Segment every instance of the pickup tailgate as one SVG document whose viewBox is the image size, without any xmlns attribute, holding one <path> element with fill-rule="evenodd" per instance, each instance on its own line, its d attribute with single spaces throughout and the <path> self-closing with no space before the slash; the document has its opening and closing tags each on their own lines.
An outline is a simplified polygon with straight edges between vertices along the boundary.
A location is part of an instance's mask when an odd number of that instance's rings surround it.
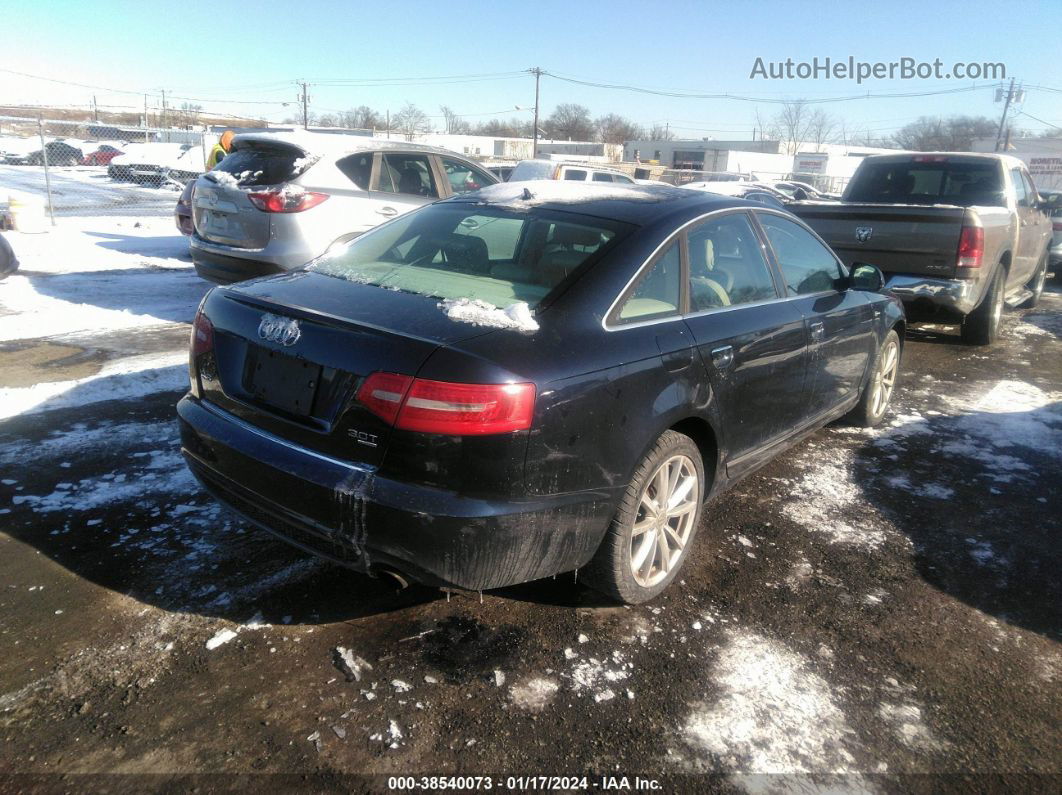
<svg viewBox="0 0 1062 795">
<path fill-rule="evenodd" d="M 848 266 L 857 261 L 875 265 L 888 275 L 897 273 L 944 277 L 956 275 L 957 253 L 962 228 L 968 209 L 959 206 L 943 205 L 936 206 L 803 202 L 789 205 L 789 209 L 818 233 Z"/>
</svg>

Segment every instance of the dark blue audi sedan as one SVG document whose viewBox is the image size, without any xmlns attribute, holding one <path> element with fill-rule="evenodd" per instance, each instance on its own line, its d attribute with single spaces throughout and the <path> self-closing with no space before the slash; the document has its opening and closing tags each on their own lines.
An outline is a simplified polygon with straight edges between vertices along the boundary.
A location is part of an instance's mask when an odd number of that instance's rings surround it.
<svg viewBox="0 0 1062 795">
<path fill-rule="evenodd" d="M 578 569 L 581 578 L 618 600 L 634 604 L 653 598 L 676 577 L 701 526 L 712 533 L 710 499 L 809 433 L 843 415 L 864 426 L 881 421 L 896 384 L 904 329 L 902 304 L 882 293 L 882 276 L 874 266 L 857 265 L 851 273 L 809 228 L 787 212 L 752 202 L 670 187 L 525 182 L 502 184 L 424 207 L 333 248 L 300 271 L 212 290 L 193 321 L 189 394 L 178 403 L 184 456 L 205 488 L 251 522 L 312 553 L 371 574 L 467 589 L 494 588 Z"/>
</svg>

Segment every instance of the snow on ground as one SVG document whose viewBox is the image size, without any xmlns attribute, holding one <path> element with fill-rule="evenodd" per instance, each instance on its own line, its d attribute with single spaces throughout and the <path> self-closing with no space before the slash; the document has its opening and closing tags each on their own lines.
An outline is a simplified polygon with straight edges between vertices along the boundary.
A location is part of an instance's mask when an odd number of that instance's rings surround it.
<svg viewBox="0 0 1062 795">
<path fill-rule="evenodd" d="M 125 357 L 106 362 L 96 374 L 78 379 L 52 382 L 40 382 L 31 386 L 0 388 L 0 419 L 60 408 L 81 406 L 91 403 L 140 397 L 164 391 L 176 391 L 188 385 L 187 366 L 188 354 L 183 351 Z"/>
<path fill-rule="evenodd" d="M 855 759 L 845 746 L 854 733 L 836 701 L 834 688 L 812 670 L 810 662 L 778 642 L 755 633 L 732 630 L 711 671 L 713 683 L 721 692 L 714 701 L 696 706 L 685 722 L 685 737 L 698 752 L 717 758 L 731 771 L 744 774 L 841 773 L 851 772 Z"/>
</svg>

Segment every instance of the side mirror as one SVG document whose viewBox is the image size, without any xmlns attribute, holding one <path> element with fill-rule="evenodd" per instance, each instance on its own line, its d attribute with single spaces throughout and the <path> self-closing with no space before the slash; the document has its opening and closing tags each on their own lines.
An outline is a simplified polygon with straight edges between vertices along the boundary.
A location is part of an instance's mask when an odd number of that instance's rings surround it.
<svg viewBox="0 0 1062 795">
<path fill-rule="evenodd" d="M 885 286 L 885 278 L 880 269 L 873 265 L 865 263 L 855 262 L 852 267 L 849 283 L 851 289 L 863 291 L 881 291 Z"/>
</svg>

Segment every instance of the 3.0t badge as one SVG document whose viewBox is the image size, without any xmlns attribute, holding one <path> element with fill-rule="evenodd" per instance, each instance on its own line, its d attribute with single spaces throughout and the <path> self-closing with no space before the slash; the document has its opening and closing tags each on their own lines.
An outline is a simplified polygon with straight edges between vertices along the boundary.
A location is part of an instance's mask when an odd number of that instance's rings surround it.
<svg viewBox="0 0 1062 795">
<path fill-rule="evenodd" d="M 301 333 L 298 320 L 279 316 L 267 312 L 262 317 L 258 330 L 258 336 L 264 340 L 274 342 L 286 347 L 292 346 L 299 340 Z"/>
</svg>

